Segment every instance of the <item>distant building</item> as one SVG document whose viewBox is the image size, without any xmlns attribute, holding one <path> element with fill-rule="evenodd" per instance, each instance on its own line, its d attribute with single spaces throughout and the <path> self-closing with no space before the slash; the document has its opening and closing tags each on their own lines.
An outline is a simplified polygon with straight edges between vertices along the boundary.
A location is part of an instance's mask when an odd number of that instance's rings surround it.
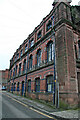
<svg viewBox="0 0 80 120">
<path fill-rule="evenodd" d="M 5 70 L 0 70 L 0 89 L 7 90 L 7 86 L 9 74 L 9 70 L 7 69 Z"/>
<path fill-rule="evenodd" d="M 78 104 L 79 100 L 80 88 L 80 7 L 78 6 L 72 6 L 71 7 L 70 2 L 53 2 L 53 8 L 50 12 L 41 22 L 28 37 L 20 46 L 16 51 L 10 61 L 9 76 L 8 86 L 8 90 L 17 94 L 24 95 L 24 93 L 28 96 L 34 99 L 36 98 L 48 101 L 53 101 L 53 99 L 56 93 L 57 99 L 58 97 L 58 91 L 59 93 L 59 98 L 67 103 L 72 104 Z M 55 44 L 56 48 L 54 52 L 54 42 L 55 40 Z M 56 62 L 54 58 L 54 56 L 55 58 L 54 53 L 56 53 Z M 58 88 L 57 83 L 59 84 L 59 92 L 57 88 L 57 86 Z"/>
</svg>

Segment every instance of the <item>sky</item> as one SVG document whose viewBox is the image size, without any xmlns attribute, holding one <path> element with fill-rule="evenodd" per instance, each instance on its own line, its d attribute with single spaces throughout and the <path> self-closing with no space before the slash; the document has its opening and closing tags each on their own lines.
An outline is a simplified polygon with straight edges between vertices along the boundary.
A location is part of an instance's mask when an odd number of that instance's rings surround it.
<svg viewBox="0 0 80 120">
<path fill-rule="evenodd" d="M 10 69 L 9 68 L 10 60 L 12 57 L 14 53 L 19 47 L 28 36 L 29 34 L 33 32 L 34 28 L 37 27 L 44 17 L 46 17 L 52 9 L 53 8 L 52 6 L 53 0 L 0 0 L 0 70 Z M 78 5 L 79 0 L 72 0 L 71 6 L 72 5 Z"/>
</svg>

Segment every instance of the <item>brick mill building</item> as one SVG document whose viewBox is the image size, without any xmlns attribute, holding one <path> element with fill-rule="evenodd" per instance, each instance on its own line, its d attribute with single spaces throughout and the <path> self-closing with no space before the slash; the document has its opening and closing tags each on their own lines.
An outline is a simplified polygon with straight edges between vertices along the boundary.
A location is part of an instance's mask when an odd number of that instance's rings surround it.
<svg viewBox="0 0 80 120">
<path fill-rule="evenodd" d="M 6 90 L 7 90 L 7 85 L 9 77 L 9 69 L 5 69 L 7 70 L 0 70 L 0 85 L 1 89 Z"/>
<path fill-rule="evenodd" d="M 80 7 L 78 6 L 72 6 L 71 7 L 70 2 L 55 2 L 54 0 L 53 4 L 53 8 L 50 12 L 41 22 L 28 37 L 20 46 L 16 51 L 10 61 L 9 76 L 8 86 L 8 90 L 17 94 L 24 95 L 25 92 L 27 97 L 28 96 L 34 99 L 36 98 L 48 101 L 53 101 L 54 92 L 54 88 L 55 86 L 56 97 L 58 92 L 59 92 L 59 98 L 64 101 L 70 104 L 77 104 L 78 102 L 78 98 L 80 91 Z M 56 93 L 57 89 L 57 83 L 59 84 L 59 89 Z M 56 56 L 54 62 L 54 52 Z M 56 75 L 55 80 L 54 78 L 54 74 Z M 54 43 L 55 41 L 55 45 L 54 47 Z M 55 71 L 54 73 L 54 69 L 55 67 Z"/>
</svg>

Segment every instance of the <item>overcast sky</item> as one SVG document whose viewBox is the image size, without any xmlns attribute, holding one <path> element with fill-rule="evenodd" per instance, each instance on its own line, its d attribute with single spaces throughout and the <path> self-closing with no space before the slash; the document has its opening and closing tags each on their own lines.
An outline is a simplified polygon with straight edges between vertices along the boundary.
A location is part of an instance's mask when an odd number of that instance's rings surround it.
<svg viewBox="0 0 80 120">
<path fill-rule="evenodd" d="M 34 29 L 42 20 L 48 13 L 49 15 L 49 13 L 52 8 L 52 6 L 53 0 L 0 0 L 0 70 L 5 70 L 3 69 L 9 68 L 9 64 L 10 60 L 12 57 L 14 53 L 19 46 L 28 36 Z M 72 5 L 77 5 L 79 1 L 80 0 L 72 0 Z"/>
</svg>

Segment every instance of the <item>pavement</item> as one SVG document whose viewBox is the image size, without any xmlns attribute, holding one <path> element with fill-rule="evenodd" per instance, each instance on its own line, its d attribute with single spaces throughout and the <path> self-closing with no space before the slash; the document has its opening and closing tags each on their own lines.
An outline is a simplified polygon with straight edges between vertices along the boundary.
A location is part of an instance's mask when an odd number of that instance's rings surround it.
<svg viewBox="0 0 80 120">
<path fill-rule="evenodd" d="M 6 94 L 22 102 L 26 104 L 30 107 L 34 108 L 38 110 L 51 116 L 53 116 L 57 119 L 62 120 L 80 120 L 80 111 L 78 110 L 69 110 L 61 111 L 58 109 L 53 108 L 43 103 L 41 103 L 37 101 L 28 99 L 28 98 L 20 96 L 18 96 L 14 94 L 7 92 L 6 93 Z"/>
</svg>

